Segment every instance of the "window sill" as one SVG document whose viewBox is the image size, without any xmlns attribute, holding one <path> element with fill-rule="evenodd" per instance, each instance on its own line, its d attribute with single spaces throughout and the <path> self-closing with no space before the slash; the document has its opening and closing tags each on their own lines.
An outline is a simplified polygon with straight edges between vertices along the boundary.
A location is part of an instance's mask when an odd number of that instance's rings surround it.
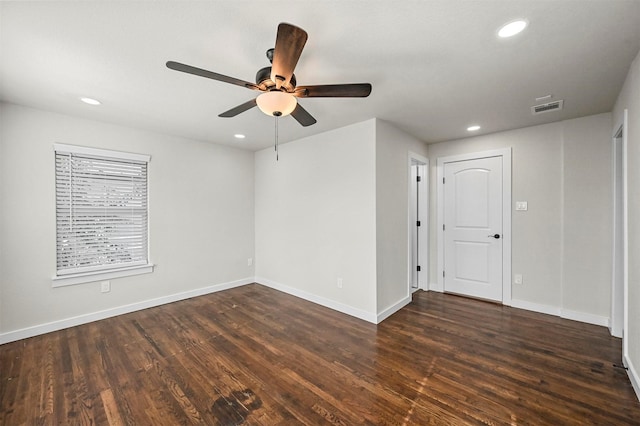
<svg viewBox="0 0 640 426">
<path fill-rule="evenodd" d="M 123 268 L 106 271 L 92 272 L 59 276 L 54 276 L 52 279 L 52 287 L 60 287 L 86 283 L 112 279 L 144 274 L 153 272 L 154 264 L 145 264 L 147 265 L 142 265 Z"/>
</svg>

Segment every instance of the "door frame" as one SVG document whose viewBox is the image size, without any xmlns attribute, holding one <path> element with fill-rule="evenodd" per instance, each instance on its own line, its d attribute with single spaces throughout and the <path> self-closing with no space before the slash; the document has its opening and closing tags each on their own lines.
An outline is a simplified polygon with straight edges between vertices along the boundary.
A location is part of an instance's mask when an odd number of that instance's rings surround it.
<svg viewBox="0 0 640 426">
<path fill-rule="evenodd" d="M 502 304 L 510 307 L 512 298 L 511 279 L 511 257 L 512 235 L 511 229 L 512 177 L 512 148 L 507 148 L 456 155 L 437 158 L 436 172 L 437 176 L 437 222 L 436 226 L 437 238 L 437 281 L 431 290 L 444 292 L 444 250 L 445 246 L 443 226 L 445 222 L 444 217 L 444 187 L 443 183 L 444 175 L 444 165 L 449 163 L 493 157 L 502 157 L 502 203 L 503 227 L 502 232 L 503 240 L 502 263 L 503 267 L 502 274 Z"/>
<path fill-rule="evenodd" d="M 613 336 L 623 338 L 623 360 L 628 354 L 628 342 L 625 336 L 628 329 L 628 207 L 627 152 L 628 112 L 625 108 L 622 122 L 616 127 L 612 139 L 612 150 L 613 162 L 612 166 L 613 180 L 613 227 L 612 262 L 612 278 L 610 332 Z M 617 226 L 618 211 L 622 209 L 621 226 Z M 622 304 L 616 303 L 616 295 L 622 293 Z M 621 185 L 621 200 L 617 199 L 617 187 Z M 622 271 L 618 270 L 616 266 L 620 257 L 622 262 Z M 617 161 L 619 157 L 621 164 L 621 171 L 617 170 Z"/>
<path fill-rule="evenodd" d="M 421 243 L 418 252 L 418 262 L 422 268 L 418 276 L 418 288 L 427 291 L 429 288 L 428 284 L 429 270 L 429 187 L 430 180 L 429 177 L 429 159 L 413 152 L 408 152 L 408 205 L 407 209 L 408 219 L 408 263 L 407 267 L 408 273 L 407 285 L 410 296 L 415 289 L 412 288 L 412 263 L 413 251 L 411 238 L 414 227 L 412 223 L 412 218 L 411 209 L 413 193 L 412 186 L 412 167 L 415 163 L 423 167 L 424 173 L 419 187 L 418 205 L 418 209 L 421 213 L 420 217 L 421 225 L 418 229 L 418 238 Z"/>
</svg>

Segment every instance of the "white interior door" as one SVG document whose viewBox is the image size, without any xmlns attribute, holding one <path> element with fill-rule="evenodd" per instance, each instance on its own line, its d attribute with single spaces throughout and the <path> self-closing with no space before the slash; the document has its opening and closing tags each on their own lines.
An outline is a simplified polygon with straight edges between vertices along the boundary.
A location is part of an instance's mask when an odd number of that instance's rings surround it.
<svg viewBox="0 0 640 426">
<path fill-rule="evenodd" d="M 497 301 L 503 301 L 503 234 L 502 156 L 444 163 L 444 291 Z"/>
</svg>

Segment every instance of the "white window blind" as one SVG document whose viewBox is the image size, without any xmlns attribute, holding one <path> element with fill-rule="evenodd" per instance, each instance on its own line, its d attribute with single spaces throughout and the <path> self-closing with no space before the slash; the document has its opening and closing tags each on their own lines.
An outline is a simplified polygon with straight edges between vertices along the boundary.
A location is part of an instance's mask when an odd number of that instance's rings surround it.
<svg viewBox="0 0 640 426">
<path fill-rule="evenodd" d="M 148 264 L 148 226 L 147 171 L 148 156 L 55 144 L 56 194 L 57 276 L 98 271 L 106 271 Z"/>
</svg>

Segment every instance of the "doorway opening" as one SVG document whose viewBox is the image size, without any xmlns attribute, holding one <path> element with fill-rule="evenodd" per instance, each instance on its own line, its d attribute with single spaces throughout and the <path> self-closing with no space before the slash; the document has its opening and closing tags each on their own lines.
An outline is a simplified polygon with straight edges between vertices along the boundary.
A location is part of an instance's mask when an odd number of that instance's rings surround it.
<svg viewBox="0 0 640 426">
<path fill-rule="evenodd" d="M 409 216 L 408 220 L 409 226 L 409 286 L 410 294 L 420 289 L 424 290 L 428 290 L 428 194 L 428 187 L 429 183 L 428 174 L 428 159 L 417 154 L 409 153 Z"/>
<path fill-rule="evenodd" d="M 627 212 L 626 143 L 627 111 L 625 110 L 622 124 L 618 128 L 613 137 L 613 254 L 612 263 L 613 267 L 612 278 L 610 333 L 614 336 L 623 338 L 623 357 L 626 353 L 626 343 L 624 336 L 627 324 L 627 261 Z"/>
</svg>

